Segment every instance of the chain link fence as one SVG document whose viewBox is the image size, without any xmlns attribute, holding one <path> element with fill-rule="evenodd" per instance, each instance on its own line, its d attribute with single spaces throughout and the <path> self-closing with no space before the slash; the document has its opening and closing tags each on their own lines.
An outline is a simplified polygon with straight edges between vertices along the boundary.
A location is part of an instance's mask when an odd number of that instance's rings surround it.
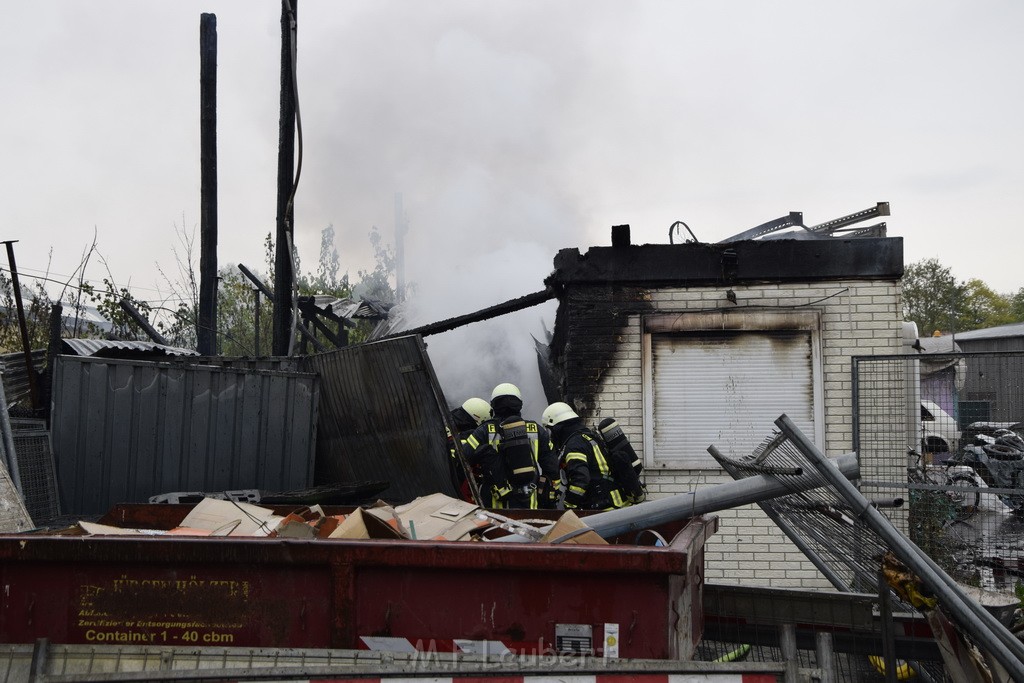
<svg viewBox="0 0 1024 683">
<path fill-rule="evenodd" d="M 854 448 L 860 455 L 862 477 L 861 488 L 869 498 L 903 500 L 899 508 L 880 508 L 945 571 L 962 583 L 985 589 L 1013 592 L 1024 580 L 1024 352 L 857 357 L 853 360 Z"/>
</svg>

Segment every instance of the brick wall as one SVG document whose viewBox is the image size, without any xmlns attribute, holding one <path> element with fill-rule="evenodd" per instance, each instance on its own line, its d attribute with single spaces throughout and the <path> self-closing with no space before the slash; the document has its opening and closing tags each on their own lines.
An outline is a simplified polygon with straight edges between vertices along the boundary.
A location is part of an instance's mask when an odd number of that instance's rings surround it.
<svg viewBox="0 0 1024 683">
<path fill-rule="evenodd" d="M 614 414 L 638 452 L 644 453 L 643 341 L 642 314 L 728 310 L 734 305 L 726 300 L 726 289 L 732 289 L 742 306 L 819 311 L 826 454 L 833 456 L 853 450 L 851 356 L 901 353 L 901 301 L 898 281 L 839 280 L 830 282 L 734 285 L 650 289 L 604 285 L 576 285 L 568 289 L 559 311 L 560 333 L 565 335 L 560 357 L 555 360 L 563 367 L 565 396 L 587 420 Z M 827 581 L 755 505 L 751 506 L 720 512 L 721 528 L 708 545 L 706 555 L 708 580 L 752 582 L 780 587 L 828 587 Z M 722 470 L 647 470 L 648 489 L 655 498 L 731 480 Z M 905 476 L 906 458 L 894 458 L 889 472 L 872 473 L 880 478 Z"/>
</svg>

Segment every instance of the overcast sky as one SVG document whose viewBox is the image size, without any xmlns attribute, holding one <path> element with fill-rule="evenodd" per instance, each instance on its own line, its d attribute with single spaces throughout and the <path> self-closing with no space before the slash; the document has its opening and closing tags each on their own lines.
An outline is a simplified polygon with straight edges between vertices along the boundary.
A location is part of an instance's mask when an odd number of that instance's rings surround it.
<svg viewBox="0 0 1024 683">
<path fill-rule="evenodd" d="M 978 277 L 1004 293 L 1024 286 L 1019 227 L 1024 211 L 1024 40 L 1024 4 L 1017 2 L 572 2 L 418 2 L 299 0 L 298 72 L 306 160 L 296 200 L 297 242 L 305 271 L 315 267 L 322 228 L 333 223 L 343 267 L 352 274 L 373 264 L 366 235 L 374 224 L 392 242 L 395 193 L 401 191 L 410 223 L 408 277 L 439 304 L 426 317 L 458 314 L 540 289 L 558 248 L 609 244 L 611 225 L 630 223 L 634 242 L 666 243 L 669 224 L 684 219 L 702 242 L 718 240 L 791 211 L 802 211 L 809 225 L 889 201 L 888 234 L 904 238 L 906 262 L 936 256 L 962 279 Z M 8 2 L 0 48 L 1 239 L 15 239 L 19 267 L 33 275 L 49 267 L 56 279 L 71 272 L 96 229 L 99 249 L 119 285 L 130 282 L 140 298 L 158 298 L 156 264 L 174 271 L 176 232 L 199 225 L 199 24 L 202 11 L 218 15 L 219 262 L 263 267 L 263 237 L 274 228 L 279 83 L 280 5 L 269 0 L 145 2 Z M 87 276 L 100 280 L 106 270 L 94 262 Z"/>
</svg>

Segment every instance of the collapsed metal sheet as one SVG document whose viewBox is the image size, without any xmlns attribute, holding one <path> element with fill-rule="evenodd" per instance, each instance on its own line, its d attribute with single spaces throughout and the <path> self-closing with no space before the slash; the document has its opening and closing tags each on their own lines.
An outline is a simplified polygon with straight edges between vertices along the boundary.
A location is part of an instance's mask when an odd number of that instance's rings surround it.
<svg viewBox="0 0 1024 683">
<path fill-rule="evenodd" d="M 352 481 L 387 480 L 391 484 L 382 496 L 392 503 L 405 503 L 419 496 L 438 492 L 456 496 L 450 475 L 445 434 L 448 409 L 420 336 L 404 336 L 305 357 L 303 368 L 320 376 L 321 400 L 317 447 L 315 479 L 317 483 Z"/>
<path fill-rule="evenodd" d="M 179 363 L 166 363 L 59 356 L 54 377 L 51 437 L 55 458 L 63 514 L 98 514 L 121 502 L 145 502 L 149 497 L 168 491 L 255 488 L 270 490 L 304 489 L 311 485 L 318 399 L 318 379 L 312 374 Z"/>
</svg>

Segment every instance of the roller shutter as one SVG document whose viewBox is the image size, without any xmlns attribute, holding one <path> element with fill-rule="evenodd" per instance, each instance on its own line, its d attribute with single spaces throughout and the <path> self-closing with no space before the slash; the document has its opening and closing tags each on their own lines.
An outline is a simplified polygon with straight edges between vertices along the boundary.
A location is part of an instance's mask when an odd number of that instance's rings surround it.
<svg viewBox="0 0 1024 683">
<path fill-rule="evenodd" d="M 653 381 L 654 465 L 664 467 L 718 467 L 705 450 L 712 444 L 727 455 L 740 456 L 748 454 L 774 429 L 774 420 L 784 412 L 809 436 L 815 437 L 812 337 L 809 331 L 775 331 L 656 334 L 651 337 Z"/>
</svg>

